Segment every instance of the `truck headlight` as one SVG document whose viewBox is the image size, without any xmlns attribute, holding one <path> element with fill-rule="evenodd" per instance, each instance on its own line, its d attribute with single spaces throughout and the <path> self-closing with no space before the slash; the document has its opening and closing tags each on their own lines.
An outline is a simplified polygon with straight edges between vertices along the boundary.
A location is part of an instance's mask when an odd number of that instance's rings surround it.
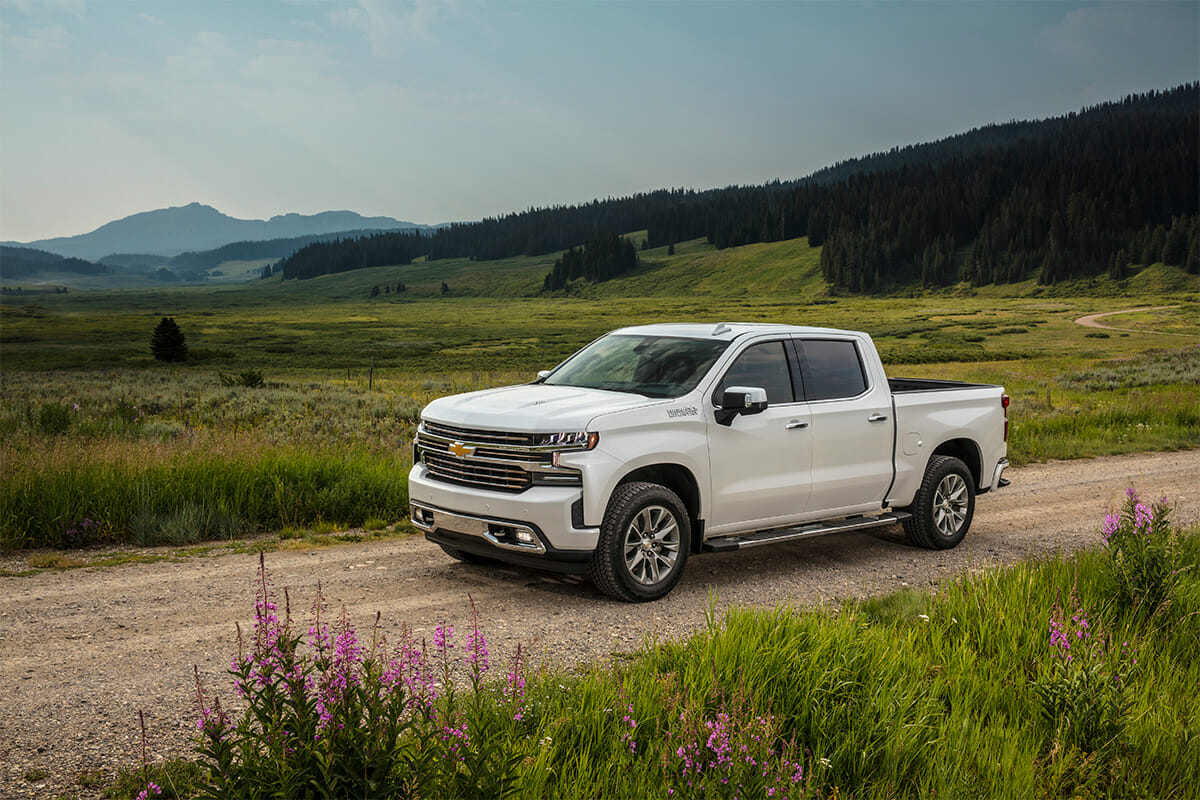
<svg viewBox="0 0 1200 800">
<path fill-rule="evenodd" d="M 598 432 L 559 432 L 557 433 L 539 434 L 535 435 L 534 442 L 535 446 L 544 447 L 551 447 L 564 450 L 590 450 L 595 448 L 598 443 L 599 437 Z"/>
</svg>

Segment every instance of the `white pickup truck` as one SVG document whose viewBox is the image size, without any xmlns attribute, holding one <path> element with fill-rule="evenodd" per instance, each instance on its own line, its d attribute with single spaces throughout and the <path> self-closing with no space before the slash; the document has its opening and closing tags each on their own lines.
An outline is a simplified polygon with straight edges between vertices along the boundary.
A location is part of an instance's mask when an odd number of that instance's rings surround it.
<svg viewBox="0 0 1200 800">
<path fill-rule="evenodd" d="M 932 380 L 888 379 L 870 336 L 857 332 L 779 324 L 653 324 L 621 329 L 597 339 L 532 383 L 439 398 L 423 409 L 409 479 L 412 522 L 451 556 L 469 562 L 501 561 L 566 573 L 589 574 L 598 588 L 613 598 L 632 602 L 660 599 L 677 584 L 690 553 L 721 552 L 832 532 L 902 523 L 913 543 L 933 550 L 954 547 L 971 525 L 976 495 L 1005 485 L 1008 397 L 1001 386 Z"/>
</svg>

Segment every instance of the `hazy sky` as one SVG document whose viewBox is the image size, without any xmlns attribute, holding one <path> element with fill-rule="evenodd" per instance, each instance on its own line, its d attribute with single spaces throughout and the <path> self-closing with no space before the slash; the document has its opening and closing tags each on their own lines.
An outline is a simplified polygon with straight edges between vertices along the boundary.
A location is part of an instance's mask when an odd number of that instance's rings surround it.
<svg viewBox="0 0 1200 800">
<path fill-rule="evenodd" d="M 131 213 L 199 201 L 243 219 L 343 209 L 425 223 L 471 219 L 539 206 L 575 203 L 666 187 L 702 188 L 796 178 L 844 158 L 941 137 L 991 122 L 1055 115 L 1134 92 L 1200 79 L 1200 2 L 924 2 L 920 3 L 650 2 L 312 2 L 80 0 L 0 0 L 0 239 L 28 240 L 81 233 Z"/>
</svg>

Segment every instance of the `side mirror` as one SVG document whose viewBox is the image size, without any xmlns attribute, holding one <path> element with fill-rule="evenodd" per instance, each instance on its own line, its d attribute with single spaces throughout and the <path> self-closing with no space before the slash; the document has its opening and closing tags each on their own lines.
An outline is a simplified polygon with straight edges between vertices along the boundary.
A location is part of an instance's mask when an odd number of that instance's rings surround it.
<svg viewBox="0 0 1200 800">
<path fill-rule="evenodd" d="M 534 383 L 540 383 L 544 381 L 551 374 L 551 370 L 542 370 L 538 372 Z"/>
<path fill-rule="evenodd" d="M 756 387 L 733 386 L 725 389 L 721 397 L 720 404 L 715 414 L 716 421 L 722 425 L 728 426 L 737 415 L 742 414 L 748 415 L 760 413 L 768 407 L 767 395 L 764 388 Z"/>
</svg>

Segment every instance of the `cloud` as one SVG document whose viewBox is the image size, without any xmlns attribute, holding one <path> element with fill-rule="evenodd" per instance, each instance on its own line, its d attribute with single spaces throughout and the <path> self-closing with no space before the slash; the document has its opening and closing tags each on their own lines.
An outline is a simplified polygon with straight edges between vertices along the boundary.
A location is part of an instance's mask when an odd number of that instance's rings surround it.
<svg viewBox="0 0 1200 800">
<path fill-rule="evenodd" d="M 1130 3 L 1102 3 L 1095 6 L 1076 8 L 1066 12 L 1058 23 L 1042 32 L 1041 40 L 1050 52 L 1066 59 L 1089 64 L 1109 61 L 1116 55 L 1149 55 L 1161 49 L 1165 41 L 1176 38 L 1182 30 L 1191 30 L 1190 36 L 1194 36 L 1195 12 L 1188 4 Z"/>
<path fill-rule="evenodd" d="M 28 35 L 5 35 L 5 46 L 14 48 L 25 60 L 40 62 L 51 62 L 58 61 L 69 55 L 71 36 L 62 25 L 55 24 L 46 27 L 29 29 Z"/>
<path fill-rule="evenodd" d="M 31 15 L 43 10 L 65 12 L 69 13 L 79 19 L 83 19 L 86 13 L 87 0 L 1 0 L 0 7 L 4 9 L 12 8 L 26 15 Z"/>
<path fill-rule="evenodd" d="M 284 87 L 320 93 L 330 87 L 339 71 L 338 66 L 330 57 L 328 48 L 323 43 L 313 42 L 267 39 L 257 42 L 257 53 L 248 59 L 241 73 L 248 79 L 262 85 L 280 88 Z"/>
<path fill-rule="evenodd" d="M 167 57 L 164 68 L 166 76 L 173 80 L 190 81 L 206 79 L 222 66 L 233 54 L 224 35 L 210 31 L 202 31 L 195 34 L 185 52 Z"/>
<path fill-rule="evenodd" d="M 396 51 L 404 42 L 413 38 L 427 39 L 432 38 L 431 27 L 439 12 L 453 5 L 448 3 L 439 3 L 432 0 L 412 0 L 400 4 L 386 0 L 357 0 L 355 5 L 335 10 L 330 15 L 330 20 L 337 24 L 360 30 L 366 38 L 376 56 L 386 56 Z"/>
</svg>

